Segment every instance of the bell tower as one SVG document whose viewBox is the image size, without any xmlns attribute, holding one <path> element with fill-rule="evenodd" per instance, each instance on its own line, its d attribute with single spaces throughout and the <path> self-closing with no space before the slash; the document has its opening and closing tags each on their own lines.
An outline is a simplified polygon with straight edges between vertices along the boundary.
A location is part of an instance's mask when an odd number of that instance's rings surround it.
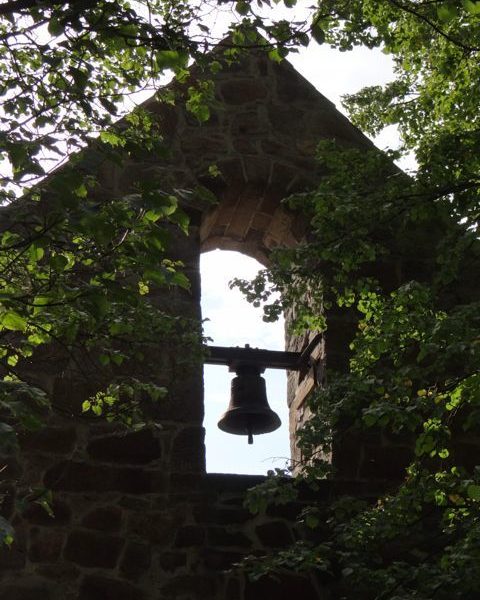
<svg viewBox="0 0 480 600">
<path fill-rule="evenodd" d="M 0 600 L 125 600 L 221 599 L 254 600 L 275 592 L 279 600 L 299 594 L 306 598 L 322 597 L 319 581 L 300 577 L 266 588 L 226 572 L 243 555 L 291 542 L 297 534 L 289 516 L 275 514 L 252 518 L 242 506 L 244 491 L 263 478 L 205 474 L 202 364 L 174 339 L 165 335 L 151 351 L 151 378 L 170 392 L 148 415 L 156 425 L 136 432 L 81 414 L 81 403 L 99 381 L 93 376 L 86 378 L 55 348 L 52 355 L 33 356 L 28 368 L 29 376 L 50 391 L 54 407 L 42 430 L 20 437 L 21 454 L 8 457 L 6 477 L 17 482 L 5 491 L 4 516 L 13 523 L 17 538 L 11 550 L 2 549 Z M 126 157 L 122 165 L 107 161 L 93 146 L 85 152 L 76 167 L 96 175 L 98 198 L 120 198 L 135 191 L 136 182 L 151 179 L 162 181 L 166 190 L 206 188 L 218 200 L 213 206 L 194 195 L 183 203 L 191 221 L 188 236 L 172 227 L 169 233 L 172 258 L 182 261 L 191 289 L 154 289 L 151 296 L 158 307 L 167 307 L 179 317 L 201 323 L 199 263 L 200 252 L 216 248 L 238 250 L 268 264 L 270 251 L 279 246 L 292 247 L 301 242 L 309 228 L 301 216 L 287 210 L 280 201 L 291 193 L 311 189 L 322 175 L 313 156 L 319 139 L 334 139 L 341 144 L 371 149 L 373 144 L 285 61 L 277 65 L 261 53 L 251 52 L 237 65 L 225 65 L 215 76 L 215 101 L 209 121 L 199 124 L 180 104 L 173 106 L 152 98 L 144 104 L 163 132 L 167 156 Z M 316 338 L 318 332 L 287 338 L 286 352 L 299 356 L 309 348 L 310 368 L 290 371 L 288 397 L 293 456 L 297 455 L 293 434 L 308 416 L 305 400 L 312 387 L 321 381 L 327 356 L 335 357 L 347 324 L 332 319 L 327 338 Z M 263 400 L 264 392 L 258 368 L 238 360 L 231 363 L 237 372 L 231 407 L 221 422 L 226 431 L 243 427 L 248 437 L 257 433 L 251 423 L 233 418 L 245 384 Z M 53 518 L 35 503 L 21 510 L 16 502 L 16 493 L 30 489 L 48 489 L 52 494 Z M 263 406 L 263 430 L 276 427 L 276 417 Z M 129 374 L 141 376 L 146 366 L 130 361 Z M 219 175 L 212 176 L 210 166 L 215 165 Z"/>
</svg>

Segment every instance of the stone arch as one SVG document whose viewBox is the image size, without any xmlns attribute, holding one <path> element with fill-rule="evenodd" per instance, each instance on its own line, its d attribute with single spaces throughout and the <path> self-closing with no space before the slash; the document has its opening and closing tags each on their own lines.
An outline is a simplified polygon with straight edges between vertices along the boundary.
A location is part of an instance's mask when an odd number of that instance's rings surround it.
<svg viewBox="0 0 480 600">
<path fill-rule="evenodd" d="M 342 145 L 373 148 L 373 144 L 337 110 L 334 105 L 293 69 L 286 60 L 277 65 L 262 52 L 251 52 L 238 64 L 224 66 L 215 76 L 215 99 L 209 121 L 200 124 L 180 107 L 174 107 L 151 100 L 144 105 L 156 116 L 168 142 L 171 158 L 160 163 L 154 156 L 131 166 L 127 173 L 157 174 L 170 179 L 172 187 L 204 187 L 216 198 L 213 206 L 196 197 L 185 204 L 195 224 L 199 252 L 215 249 L 235 250 L 255 258 L 267 266 L 270 252 L 276 247 L 294 247 L 302 241 L 308 230 L 303 217 L 290 211 L 281 201 L 292 194 L 304 192 L 314 187 L 323 174 L 315 159 L 316 146 L 321 139 L 333 139 Z M 292 455 L 295 455 L 295 432 L 309 416 L 304 407 L 305 398 L 313 387 L 313 379 L 292 372 L 289 376 L 288 393 Z M 300 351 L 309 343 L 309 334 L 300 338 L 286 335 L 286 349 Z M 336 336 L 333 320 L 329 337 L 341 340 L 339 354 L 344 353 L 345 336 Z M 324 346 L 318 348 L 316 358 L 323 363 L 325 359 Z M 117 177 L 122 181 L 126 170 Z M 212 164 L 218 174 L 212 175 Z M 336 351 L 332 346 L 332 359 Z M 200 72 L 193 77 L 203 77 Z"/>
<path fill-rule="evenodd" d="M 172 398 L 164 403 L 159 414 L 163 427 L 120 435 L 106 423 L 83 422 L 57 414 L 42 431 L 21 437 L 21 455 L 9 459 L 6 477 L 24 477 L 25 486 L 53 489 L 56 520 L 52 520 L 37 504 L 19 514 L 12 493 L 2 508 L 6 518 L 14 520 L 19 536 L 11 551 L 0 552 L 0 568 L 3 578 L 0 599 L 127 598 L 146 600 L 177 596 L 217 600 L 229 597 L 245 600 L 267 596 L 317 598 L 329 595 L 328 584 L 300 577 L 278 582 L 255 583 L 239 580 L 227 571 L 244 553 L 272 551 L 278 539 L 282 544 L 299 538 L 288 515 L 297 515 L 302 505 L 254 518 L 242 507 L 245 490 L 263 480 L 257 477 L 205 476 L 203 456 L 201 367 L 173 377 Z M 314 161 L 315 145 L 323 137 L 370 149 L 373 145 L 285 61 L 277 65 L 260 54 L 251 53 L 241 64 L 225 68 L 216 75 L 216 105 L 208 122 L 200 125 L 186 111 L 152 99 L 143 105 L 155 116 L 165 135 L 166 158 L 153 155 L 130 157 L 122 167 L 105 161 L 90 148 L 77 167 L 97 174 L 99 200 L 106 194 L 122 195 L 133 192 L 133 183 L 146 177 L 158 177 L 164 186 L 183 190 L 202 185 L 217 197 L 218 203 L 212 206 L 202 200 L 202 195 L 181 194 L 192 223 L 189 237 L 172 235 L 174 255 L 183 261 L 192 284 L 190 293 L 173 292 L 158 300 L 174 304 L 179 314 L 199 317 L 199 256 L 202 249 L 225 248 L 238 250 L 267 262 L 270 250 L 279 245 L 292 246 L 300 242 L 306 231 L 305 223 L 280 203 L 289 193 L 305 191 L 322 176 Z M 58 402 L 80 393 L 73 376 L 58 375 L 58 361 L 48 357 L 30 366 L 51 381 Z M 345 355 L 345 339 L 352 325 L 331 314 L 327 352 L 329 364 Z M 289 398 L 293 431 L 307 416 L 302 403 L 311 383 L 291 377 Z M 343 449 L 343 476 L 355 478 L 360 446 L 353 441 Z M 319 483 L 322 505 L 337 492 L 328 481 Z M 288 348 L 301 349 L 305 339 L 287 339 Z M 174 362 L 171 346 L 158 349 Z M 212 178 L 208 166 L 216 165 L 221 175 Z M 325 360 L 320 347 L 318 360 Z M 371 450 L 379 449 L 374 439 Z"/>
</svg>

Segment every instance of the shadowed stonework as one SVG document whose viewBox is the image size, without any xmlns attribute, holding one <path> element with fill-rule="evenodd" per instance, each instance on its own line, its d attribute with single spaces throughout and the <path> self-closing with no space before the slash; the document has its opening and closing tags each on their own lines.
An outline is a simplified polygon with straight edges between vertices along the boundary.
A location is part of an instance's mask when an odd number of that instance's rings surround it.
<svg viewBox="0 0 480 600">
<path fill-rule="evenodd" d="M 253 518 L 241 505 L 247 489 L 264 478 L 227 475 L 206 475 L 203 436 L 203 398 L 201 366 L 182 362 L 184 350 L 160 340 L 155 353 L 155 380 L 170 389 L 169 397 L 151 415 L 159 426 L 133 433 L 78 414 L 78 405 L 90 388 L 69 363 L 62 364 L 61 357 L 43 356 L 27 367 L 52 393 L 57 410 L 45 429 L 21 438 L 22 456 L 9 458 L 7 476 L 18 480 L 21 489 L 48 487 L 53 493 L 54 519 L 35 504 L 23 512 L 16 510 L 12 490 L 7 490 L 2 508 L 6 518 L 12 518 L 18 537 L 11 550 L 1 549 L 0 600 L 242 600 L 335 598 L 334 593 L 322 579 L 290 577 L 282 581 L 262 580 L 253 584 L 228 569 L 248 552 L 274 551 L 307 533 L 293 523 L 303 503 L 279 508 Z M 374 146 L 285 61 L 278 65 L 255 53 L 236 66 L 226 68 L 216 75 L 216 101 L 210 121 L 200 125 L 181 108 L 150 100 L 144 104 L 156 117 L 165 135 L 166 156 L 148 155 L 120 166 L 104 161 L 93 151 L 86 153 L 79 167 L 99 175 L 98 197 L 131 194 L 134 180 L 158 177 L 165 189 L 193 189 L 200 184 L 215 194 L 219 202 L 211 207 L 194 195 L 184 203 L 192 222 L 188 238 L 172 231 L 172 256 L 183 261 L 192 291 L 156 292 L 157 305 L 174 306 L 177 314 L 200 319 L 199 252 L 216 248 L 238 250 L 268 264 L 268 253 L 277 246 L 295 246 L 308 231 L 303 219 L 281 207 L 281 199 L 293 192 L 309 190 L 322 174 L 314 161 L 315 146 L 322 137 L 370 149 Z M 398 440 L 358 440 L 349 436 L 334 453 L 340 478 L 357 480 L 356 484 L 323 483 L 318 498 L 326 506 L 339 491 L 375 497 L 378 491 L 371 482 L 399 475 L 391 460 L 401 467 L 407 458 L 408 440 L 402 447 Z M 344 363 L 352 326 L 351 317 L 329 314 L 329 332 L 315 355 L 322 375 L 326 358 L 336 367 Z M 291 435 L 309 415 L 303 401 L 314 384 L 310 375 L 290 374 Z M 310 338 L 288 338 L 286 348 L 301 351 Z M 221 175 L 212 178 L 208 166 L 216 164 Z M 142 365 L 135 365 L 132 372 L 141 374 Z"/>
</svg>

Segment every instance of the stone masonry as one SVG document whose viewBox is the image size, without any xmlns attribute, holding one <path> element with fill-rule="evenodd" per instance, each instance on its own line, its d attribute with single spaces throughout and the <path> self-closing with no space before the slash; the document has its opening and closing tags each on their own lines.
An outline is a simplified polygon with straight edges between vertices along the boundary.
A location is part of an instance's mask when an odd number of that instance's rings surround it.
<svg viewBox="0 0 480 600">
<path fill-rule="evenodd" d="M 79 414 L 78 405 L 90 388 L 72 368 L 51 356 L 34 358 L 28 369 L 51 392 L 57 409 L 44 429 L 20 438 L 21 456 L 5 457 L 6 470 L 1 475 L 17 481 L 20 490 L 52 490 L 54 518 L 33 502 L 18 508 L 12 489 L 5 487 L 1 511 L 15 525 L 17 538 L 11 549 L 0 550 L 0 600 L 239 600 L 335 598 L 327 582 L 316 578 L 290 577 L 280 581 L 262 579 L 254 584 L 230 568 L 248 553 L 272 552 L 308 534 L 293 523 L 302 503 L 275 508 L 253 518 L 242 506 L 245 490 L 264 479 L 256 477 L 205 474 L 205 454 L 203 438 L 203 392 L 201 366 L 180 366 L 181 350 L 160 339 L 156 354 L 156 382 L 169 386 L 169 396 L 151 416 L 158 425 L 135 433 Z M 200 252 L 216 248 L 239 250 L 266 263 L 273 247 L 298 245 L 308 230 L 306 222 L 283 207 L 280 200 L 293 192 L 308 190 L 322 175 L 314 159 L 316 144 L 322 138 L 335 139 L 342 144 L 371 149 L 373 144 L 285 61 L 278 65 L 259 53 L 252 53 L 237 65 L 226 66 L 215 77 L 216 98 L 210 121 L 200 124 L 182 108 L 151 99 L 143 105 L 154 115 L 164 133 L 167 156 L 147 155 L 130 159 L 123 167 L 105 161 L 91 149 L 78 167 L 96 174 L 99 180 L 98 196 L 131 194 L 135 180 L 158 177 L 166 188 L 194 189 L 199 183 L 214 193 L 219 202 L 212 207 L 195 197 L 184 205 L 192 220 L 190 236 L 173 235 L 172 255 L 184 262 L 192 291 L 158 292 L 156 301 L 175 306 L 178 314 L 200 319 L 200 283 L 198 263 Z M 358 440 L 350 435 L 334 453 L 339 480 L 320 485 L 319 501 L 326 506 L 341 491 L 364 495 L 375 494 L 372 482 L 390 477 L 386 446 L 397 456 L 398 440 Z M 331 313 L 328 332 L 315 354 L 322 374 L 326 358 L 336 367 L 343 363 L 354 323 L 350 318 Z M 308 416 L 304 400 L 314 384 L 310 373 L 291 373 L 289 379 L 289 404 L 291 408 L 292 455 L 298 458 L 293 439 L 294 432 Z M 287 349 L 301 351 L 315 332 L 303 338 L 287 338 Z M 208 166 L 216 164 L 221 176 L 211 177 Z"/>
</svg>

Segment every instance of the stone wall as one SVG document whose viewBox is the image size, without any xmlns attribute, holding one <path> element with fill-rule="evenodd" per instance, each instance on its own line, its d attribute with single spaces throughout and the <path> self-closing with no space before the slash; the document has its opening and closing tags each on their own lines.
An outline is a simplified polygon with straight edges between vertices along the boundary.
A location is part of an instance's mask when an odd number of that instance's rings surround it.
<svg viewBox="0 0 480 600">
<path fill-rule="evenodd" d="M 274 553 L 297 539 L 312 539 L 312 533 L 294 522 L 308 498 L 282 506 L 271 506 L 266 513 L 253 516 L 243 507 L 246 490 L 265 479 L 258 476 L 176 474 L 169 477 L 160 469 L 162 444 L 155 430 L 113 437 L 87 427 L 74 431 L 45 430 L 41 435 L 22 442 L 27 456 L 36 460 L 39 478 L 53 489 L 55 518 L 34 502 L 13 517 L 18 537 L 12 548 L 0 550 L 0 600 L 226 600 L 263 600 L 272 596 L 279 600 L 289 600 L 296 595 L 306 600 L 335 598 L 331 582 L 314 577 L 288 576 L 277 580 L 263 578 L 256 582 L 250 581 L 233 566 L 247 554 Z M 349 485 L 345 487 L 324 481 L 316 498 L 318 506 L 326 508 L 337 494 L 347 493 L 373 499 L 378 490 Z M 74 446 L 85 446 L 88 456 L 88 462 L 66 460 Z"/>
<path fill-rule="evenodd" d="M 266 478 L 258 476 L 202 474 L 204 454 L 198 451 L 197 428 L 164 423 L 135 432 L 95 420 L 77 421 L 54 415 L 46 428 L 20 436 L 21 455 L 9 457 L 9 475 L 22 483 L 16 496 L 14 490 L 6 488 L 1 512 L 15 527 L 16 539 L 11 548 L 0 548 L 0 600 L 201 600 L 262 600 L 272 594 L 280 600 L 286 600 L 297 594 L 306 599 L 336 598 L 332 581 L 315 576 L 303 577 L 287 576 L 279 581 L 265 578 L 253 583 L 232 567 L 247 554 L 261 555 L 272 553 L 298 539 L 321 540 L 323 532 L 319 530 L 317 538 L 296 519 L 304 506 L 312 501 L 311 493 L 288 505 L 270 506 L 265 513 L 253 516 L 243 506 L 247 490 Z M 333 499 L 344 493 L 374 499 L 380 490 L 375 486 L 323 481 L 314 499 L 317 507 L 328 509 Z M 38 502 L 47 488 L 52 494 L 52 516 Z M 18 504 L 24 493 L 28 493 L 26 502 Z"/>
<path fill-rule="evenodd" d="M 20 439 L 22 455 L 5 457 L 7 467 L 2 476 L 16 481 L 18 491 L 29 494 L 26 506 L 19 506 L 12 487 L 5 486 L 2 512 L 13 521 L 18 537 L 10 550 L 2 549 L 0 563 L 0 600 L 254 600 L 268 598 L 329 598 L 328 584 L 312 579 L 292 578 L 280 582 L 261 580 L 254 585 L 235 573 L 224 572 L 245 554 L 272 551 L 306 534 L 293 523 L 301 505 L 272 509 L 270 513 L 252 518 L 242 506 L 245 490 L 262 478 L 206 474 L 202 424 L 203 400 L 201 365 L 182 365 L 183 351 L 167 340 L 160 340 L 150 357 L 150 376 L 170 390 L 168 398 L 149 414 L 156 425 L 136 433 L 81 416 L 78 406 L 94 383 L 83 381 L 73 367 L 53 355 L 37 356 L 25 369 L 52 393 L 55 410 L 46 428 Z M 165 189 L 206 187 L 218 197 L 218 205 L 208 206 L 197 193 L 184 203 L 193 220 L 189 236 L 172 235 L 171 252 L 183 261 L 192 286 L 191 291 L 157 292 L 155 299 L 159 306 L 174 306 L 177 314 L 200 319 L 200 284 L 198 264 L 200 252 L 215 248 L 239 250 L 267 263 L 270 251 L 278 245 L 292 246 L 300 242 L 308 229 L 302 218 L 288 211 L 280 201 L 291 192 L 308 190 L 322 175 L 313 158 L 319 138 L 336 139 L 343 144 L 372 148 L 372 144 L 285 61 L 279 65 L 254 52 L 238 65 L 227 66 L 216 75 L 216 101 L 210 121 L 200 125 L 184 110 L 153 99 L 145 103 L 164 131 L 166 156 L 147 155 L 128 158 L 122 167 L 109 163 L 92 148 L 78 165 L 99 177 L 98 197 L 131 193 L 137 180 L 157 177 Z M 305 401 L 314 384 L 322 384 L 327 358 L 330 366 L 342 367 L 346 359 L 346 349 L 355 324 L 350 315 L 328 314 L 328 333 L 315 351 L 316 371 L 289 374 L 289 396 L 293 456 L 297 457 L 293 434 L 309 415 Z M 391 476 L 392 460 L 398 459 L 399 440 L 359 439 L 348 431 L 333 449 L 339 477 L 369 481 L 369 493 L 375 494 L 371 481 Z M 49 516 L 36 502 L 46 488 L 52 491 L 54 517 Z M 302 351 L 315 332 L 303 338 L 288 337 L 287 348 Z M 339 490 L 325 481 L 319 493 L 326 506 Z M 212 178 L 207 167 L 215 163 L 221 174 Z M 134 363 L 131 374 L 140 373 L 144 367 Z M 391 447 L 391 454 L 385 454 L 382 447 Z"/>
</svg>

